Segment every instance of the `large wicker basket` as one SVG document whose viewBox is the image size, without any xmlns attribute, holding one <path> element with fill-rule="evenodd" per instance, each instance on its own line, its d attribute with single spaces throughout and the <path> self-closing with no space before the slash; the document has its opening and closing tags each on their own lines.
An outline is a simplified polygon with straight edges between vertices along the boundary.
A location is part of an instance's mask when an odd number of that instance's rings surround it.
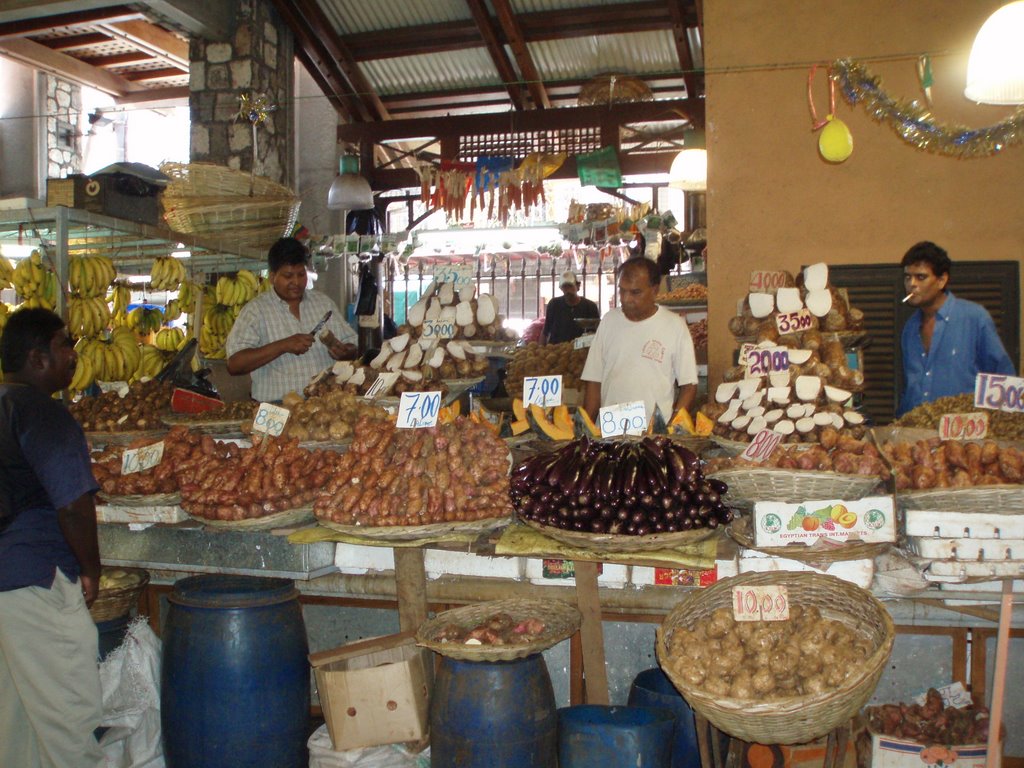
<svg viewBox="0 0 1024 768">
<path fill-rule="evenodd" d="M 814 573 L 778 571 L 766 573 L 750 573 L 722 580 L 708 588 L 692 591 L 670 612 L 657 632 L 656 651 L 659 663 L 692 708 L 722 731 L 745 741 L 766 744 L 799 744 L 819 738 L 852 718 L 871 697 L 891 652 L 894 639 L 894 624 L 886 609 L 867 591 L 834 577 Z M 849 676 L 840 688 L 828 692 L 764 701 L 716 696 L 692 685 L 675 673 L 668 661 L 668 649 L 672 634 L 678 628 L 692 628 L 697 621 L 719 608 L 732 606 L 732 587 L 779 585 L 787 587 L 790 604 L 818 608 L 823 617 L 839 621 L 870 640 L 875 649 L 859 671 Z"/>
<path fill-rule="evenodd" d="M 128 567 L 119 568 L 136 576 L 137 580 L 133 584 L 118 588 L 101 590 L 97 598 L 89 609 L 93 620 L 97 623 L 111 620 L 128 614 L 131 608 L 138 600 L 141 593 L 150 581 L 149 572 L 143 569 Z"/>
<path fill-rule="evenodd" d="M 833 499 L 856 500 L 865 496 L 882 482 L 877 476 L 851 475 L 828 471 L 794 470 L 765 467 L 736 467 L 713 472 L 709 476 L 727 483 L 728 491 L 725 500 L 731 504 L 750 506 L 757 501 L 802 502 L 811 499 Z"/>
</svg>

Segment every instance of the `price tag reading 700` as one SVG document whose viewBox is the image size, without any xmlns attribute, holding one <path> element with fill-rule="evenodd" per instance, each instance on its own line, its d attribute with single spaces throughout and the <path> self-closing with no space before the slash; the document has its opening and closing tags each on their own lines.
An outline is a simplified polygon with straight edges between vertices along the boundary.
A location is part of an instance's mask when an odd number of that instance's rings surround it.
<svg viewBox="0 0 1024 768">
<path fill-rule="evenodd" d="M 453 283 L 456 290 L 460 287 L 469 285 L 473 281 L 474 275 L 473 276 L 474 267 L 471 265 L 443 265 L 435 268 L 433 276 L 434 281 L 439 284 L 448 282 Z"/>
<path fill-rule="evenodd" d="M 547 376 L 525 377 L 523 389 L 524 395 L 524 406 L 534 404 L 544 407 L 548 407 L 561 405 L 562 399 L 562 375 L 549 375 Z"/>
<path fill-rule="evenodd" d="M 439 415 L 441 400 L 441 391 L 431 392 L 406 392 L 402 393 L 399 405 L 396 428 L 422 428 L 435 426 Z"/>
<path fill-rule="evenodd" d="M 776 585 L 746 587 L 738 586 L 733 588 L 733 616 L 736 621 L 774 621 L 789 620 L 788 589 L 784 586 Z"/>
<path fill-rule="evenodd" d="M 260 403 L 252 427 L 253 432 L 262 432 L 275 437 L 281 435 L 288 420 L 290 413 L 288 409 L 269 403 Z"/>
<path fill-rule="evenodd" d="M 134 449 L 125 450 L 122 456 L 121 475 L 125 475 L 145 471 L 154 467 L 161 463 L 164 450 L 164 441 Z"/>
<path fill-rule="evenodd" d="M 804 308 L 797 311 L 788 313 L 780 313 L 775 316 L 777 328 L 780 334 L 793 333 L 809 329 L 813 321 L 813 317 L 809 310 Z"/>
<path fill-rule="evenodd" d="M 976 379 L 974 403 L 975 407 L 986 408 L 1019 413 L 1024 412 L 1024 378 L 988 373 L 978 373 Z"/>
<path fill-rule="evenodd" d="M 644 401 L 635 401 L 599 408 L 599 420 L 602 438 L 624 435 L 643 435 L 647 430 L 647 424 L 646 407 Z"/>
</svg>

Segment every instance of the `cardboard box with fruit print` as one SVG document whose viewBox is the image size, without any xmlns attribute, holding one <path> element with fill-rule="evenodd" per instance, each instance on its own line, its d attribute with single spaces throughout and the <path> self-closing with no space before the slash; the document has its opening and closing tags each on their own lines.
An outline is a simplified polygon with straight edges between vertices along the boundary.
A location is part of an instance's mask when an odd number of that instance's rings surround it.
<svg viewBox="0 0 1024 768">
<path fill-rule="evenodd" d="M 893 499 L 888 496 L 875 496 L 854 500 L 812 500 L 801 503 L 767 502 L 755 502 L 754 510 L 755 545 L 760 546 L 777 546 L 795 543 L 813 544 L 821 539 L 841 544 L 852 539 L 867 543 L 894 542 L 896 538 L 895 513 Z"/>
</svg>

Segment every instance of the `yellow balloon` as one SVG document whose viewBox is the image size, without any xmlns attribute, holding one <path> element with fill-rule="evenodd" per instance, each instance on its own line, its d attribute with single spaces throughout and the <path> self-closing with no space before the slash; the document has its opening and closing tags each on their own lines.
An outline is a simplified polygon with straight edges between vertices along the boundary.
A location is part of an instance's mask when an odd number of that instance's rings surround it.
<svg viewBox="0 0 1024 768">
<path fill-rule="evenodd" d="M 819 152 L 825 160 L 834 163 L 840 163 L 849 158 L 853 150 L 853 138 L 846 124 L 832 115 L 828 115 L 826 124 L 819 135 Z"/>
</svg>

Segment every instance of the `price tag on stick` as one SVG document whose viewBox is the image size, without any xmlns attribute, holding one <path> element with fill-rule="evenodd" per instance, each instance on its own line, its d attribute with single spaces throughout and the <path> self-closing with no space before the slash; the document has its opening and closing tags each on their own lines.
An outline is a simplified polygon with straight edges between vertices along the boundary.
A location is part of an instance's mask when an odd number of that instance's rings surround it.
<svg viewBox="0 0 1024 768">
<path fill-rule="evenodd" d="M 374 400 L 379 397 L 384 396 L 388 393 L 397 381 L 401 374 L 397 371 L 384 371 L 379 373 L 373 383 L 364 396 L 364 399 L 370 400 Z"/>
<path fill-rule="evenodd" d="M 431 392 L 406 392 L 402 393 L 399 405 L 396 428 L 417 428 L 432 427 L 436 425 L 441 403 L 441 392 L 436 390 Z"/>
<path fill-rule="evenodd" d="M 562 375 L 549 375 L 547 376 L 525 377 L 523 388 L 525 407 L 534 404 L 544 407 L 549 407 L 561 405 L 562 399 Z"/>
<path fill-rule="evenodd" d="M 599 408 L 599 420 L 602 438 L 624 435 L 644 435 L 647 430 L 647 424 L 646 407 L 644 401 L 635 401 Z"/>
<path fill-rule="evenodd" d="M 145 471 L 154 467 L 161 463 L 164 450 L 164 441 L 138 448 L 126 450 L 122 455 L 121 476 Z"/>
<path fill-rule="evenodd" d="M 808 309 L 804 308 L 797 311 L 788 313 L 780 313 L 775 315 L 776 325 L 780 334 L 785 334 L 794 333 L 806 330 L 810 328 L 813 322 L 813 316 Z"/>
<path fill-rule="evenodd" d="M 763 377 L 774 372 L 788 371 L 790 365 L 788 348 L 784 347 L 758 348 L 754 347 L 747 352 L 745 359 L 744 378 L 754 378 Z"/>
<path fill-rule="evenodd" d="M 975 394 L 974 403 L 975 407 L 1018 413 L 1024 413 L 1024 378 L 990 373 L 979 373 L 976 377 Z"/>
<path fill-rule="evenodd" d="M 945 440 L 974 440 L 986 438 L 989 424 L 989 416 L 987 412 L 975 412 L 963 414 L 945 414 L 941 416 L 938 428 L 939 438 Z"/>
<path fill-rule="evenodd" d="M 782 435 L 770 429 L 764 429 L 756 435 L 741 455 L 741 458 L 757 463 L 761 463 L 769 457 L 782 439 Z"/>
<path fill-rule="evenodd" d="M 788 589 L 781 585 L 768 585 L 764 586 L 733 587 L 733 616 L 736 621 L 780 621 L 789 619 Z"/>
<path fill-rule="evenodd" d="M 789 275 L 784 271 L 755 270 L 751 272 L 748 292 L 763 293 L 775 293 L 778 288 L 786 286 Z"/>
<path fill-rule="evenodd" d="M 260 432 L 276 437 L 282 434 L 290 414 L 289 410 L 280 406 L 264 402 L 260 404 L 253 422 L 252 428 L 253 432 Z"/>
</svg>

